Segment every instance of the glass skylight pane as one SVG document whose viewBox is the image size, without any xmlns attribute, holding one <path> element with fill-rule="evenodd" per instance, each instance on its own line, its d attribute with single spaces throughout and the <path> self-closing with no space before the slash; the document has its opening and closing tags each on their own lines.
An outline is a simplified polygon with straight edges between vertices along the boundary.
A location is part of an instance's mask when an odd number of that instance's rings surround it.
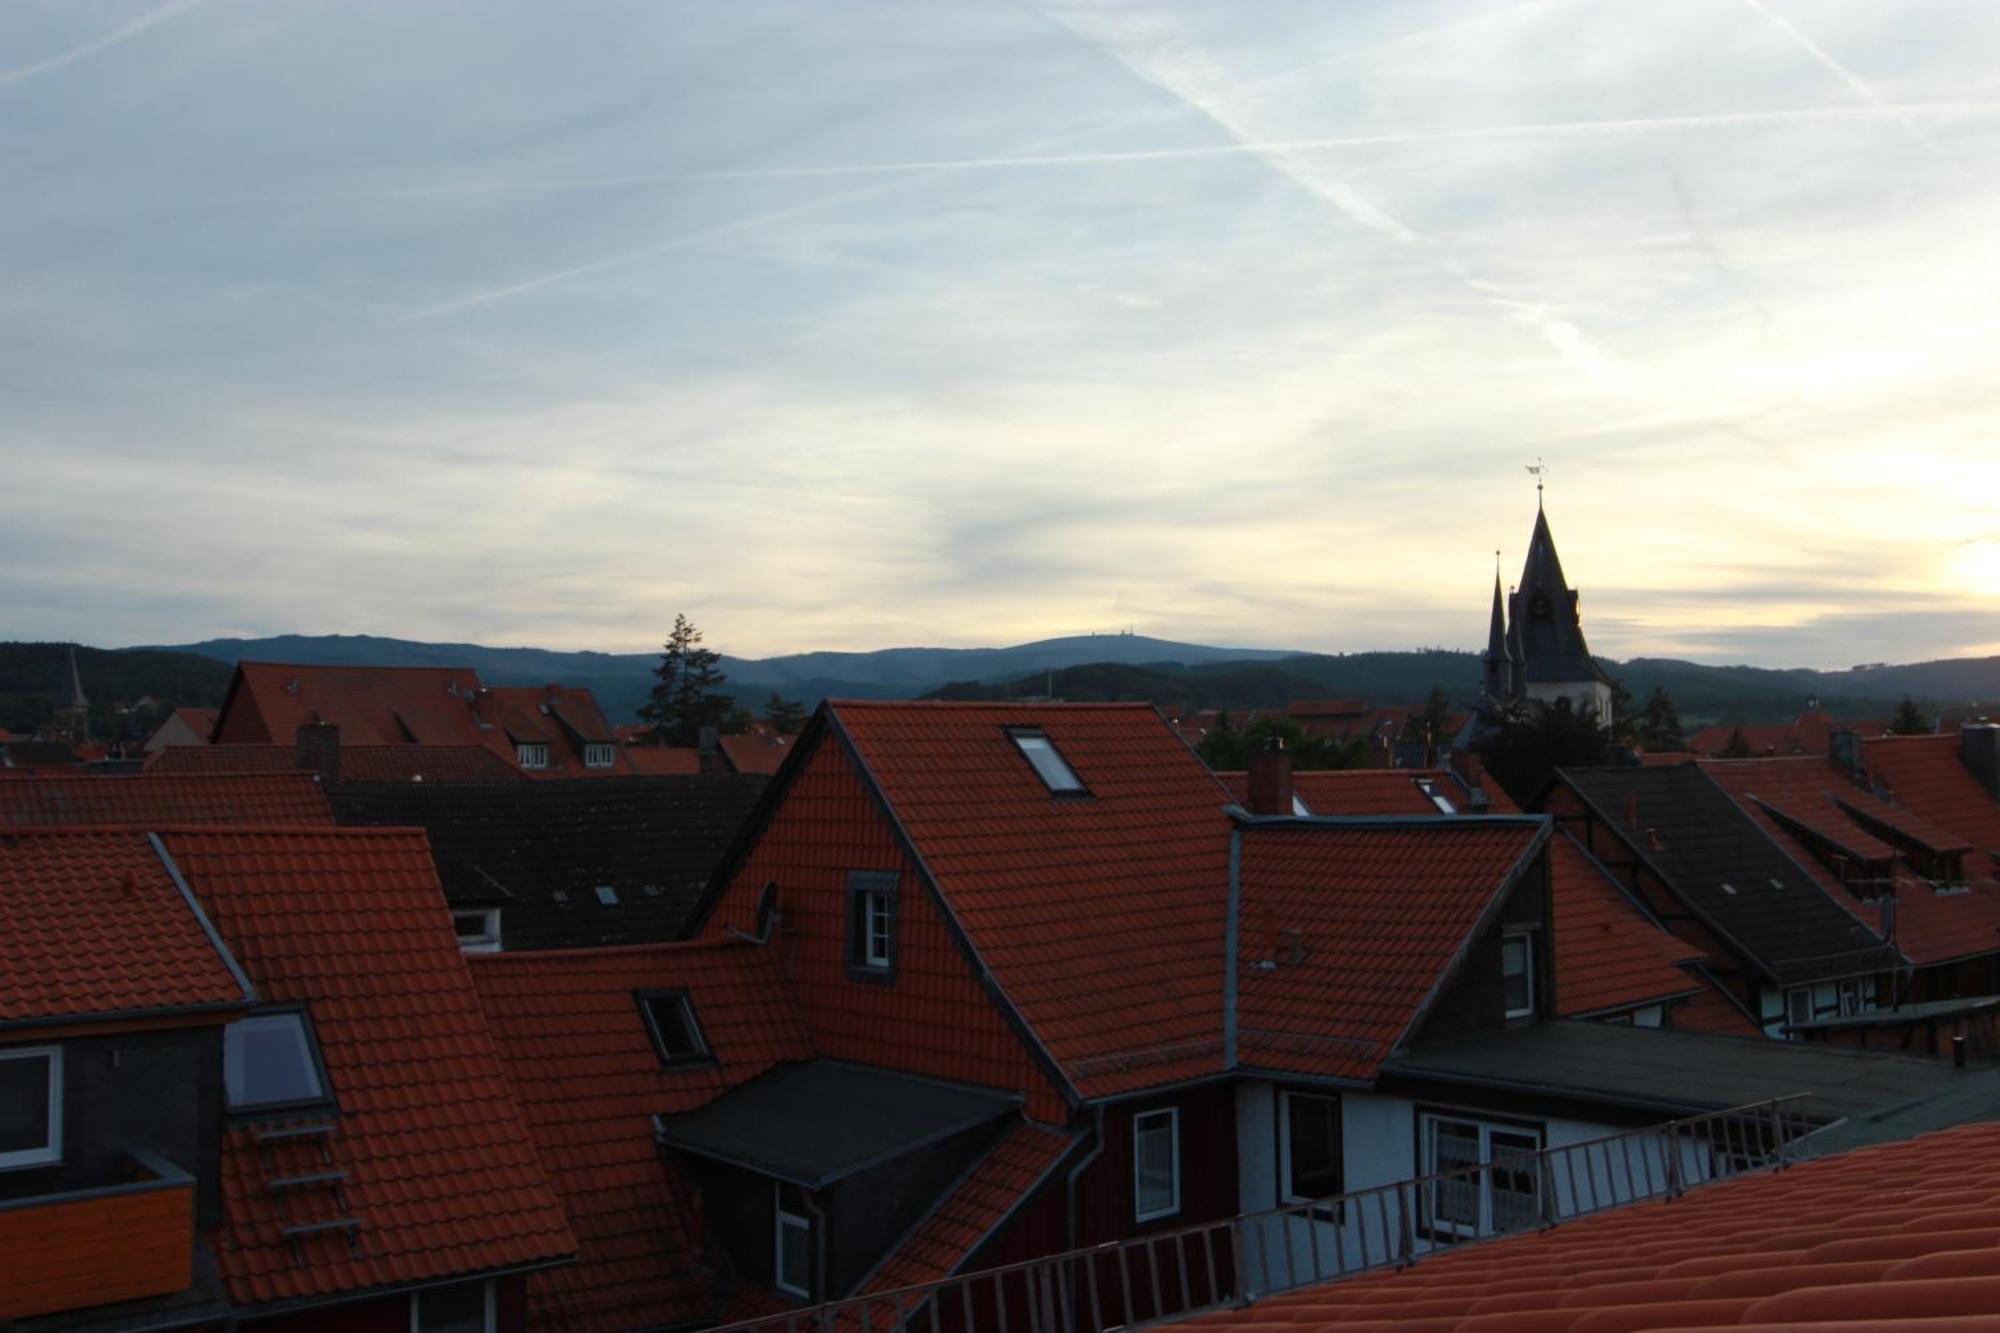
<svg viewBox="0 0 2000 1333">
<path fill-rule="evenodd" d="M 255 1015 L 235 1022 L 225 1029 L 225 1081 L 229 1105 L 236 1110 L 322 1100 L 324 1093 L 303 1017 L 297 1013 Z"/>
<path fill-rule="evenodd" d="M 1038 733 L 1014 733 L 1013 740 L 1052 792 L 1083 791 L 1083 784 L 1057 751 L 1047 737 Z"/>
</svg>

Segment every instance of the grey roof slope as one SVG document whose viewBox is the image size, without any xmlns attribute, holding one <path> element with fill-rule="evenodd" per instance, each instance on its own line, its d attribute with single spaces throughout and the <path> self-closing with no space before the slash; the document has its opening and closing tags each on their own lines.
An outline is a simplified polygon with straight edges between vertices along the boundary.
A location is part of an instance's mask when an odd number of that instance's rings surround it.
<svg viewBox="0 0 2000 1333">
<path fill-rule="evenodd" d="M 774 1069 L 691 1112 L 664 1118 L 658 1136 L 668 1146 L 817 1189 L 850 1175 L 1013 1114 L 1020 1104 L 1017 1096 L 832 1060 L 816 1060 Z"/>
<path fill-rule="evenodd" d="M 1910 1057 L 1832 1043 L 1784 1042 L 1579 1021 L 1557 1021 L 1492 1033 L 1413 1051 L 1384 1064 L 1384 1076 L 1510 1089 L 1681 1115 L 1693 1115 L 1800 1093 L 1811 1095 L 1804 1110 L 1816 1120 L 1879 1119 L 1946 1096 L 1963 1097 L 1969 1108 L 1988 1103 L 2000 1111 L 2000 1072 L 1990 1068 L 1954 1069 L 1949 1061 Z M 1986 1118 L 1968 1111 L 1966 1119 Z"/>
<path fill-rule="evenodd" d="M 337 820 L 344 825 L 425 828 L 447 898 L 456 905 L 496 904 L 502 908 L 502 936 L 508 950 L 587 947 L 675 940 L 712 869 L 730 847 L 769 780 L 761 775 L 720 774 L 478 784 L 337 784 L 330 794 Z M 598 887 L 611 889 L 615 902 L 601 902 Z"/>
<path fill-rule="evenodd" d="M 1613 830 L 1619 831 L 1674 892 L 1781 984 L 1885 971 L 1904 962 L 1902 956 L 1852 912 L 1829 896 L 1807 869 L 1796 862 L 1696 764 L 1636 768 L 1564 769 L 1556 777 L 1577 792 Z M 1642 830 L 1657 830 L 1661 846 L 1650 847 Z M 1638 818 L 1636 831 L 1625 822 L 1635 801 Z"/>
</svg>

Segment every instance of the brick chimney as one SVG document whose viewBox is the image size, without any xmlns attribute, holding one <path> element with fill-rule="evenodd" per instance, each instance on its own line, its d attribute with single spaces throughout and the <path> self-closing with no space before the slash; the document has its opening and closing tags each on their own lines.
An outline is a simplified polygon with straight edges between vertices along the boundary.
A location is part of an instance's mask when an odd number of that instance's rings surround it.
<svg viewBox="0 0 2000 1333">
<path fill-rule="evenodd" d="M 295 764 L 298 769 L 317 773 L 323 783 L 338 782 L 340 775 L 340 729 L 338 725 L 324 722 L 305 723 L 297 729 L 295 747 Z"/>
<path fill-rule="evenodd" d="M 2000 800 L 2000 725 L 1985 722 L 1962 724 L 1959 735 L 1960 739 L 1961 760 L 1996 800 Z"/>
<path fill-rule="evenodd" d="M 1280 738 L 1273 736 L 1269 746 L 1251 756 L 1248 764 L 1249 809 L 1252 814 L 1289 816 L 1294 813 L 1293 800 L 1292 761 Z"/>
</svg>

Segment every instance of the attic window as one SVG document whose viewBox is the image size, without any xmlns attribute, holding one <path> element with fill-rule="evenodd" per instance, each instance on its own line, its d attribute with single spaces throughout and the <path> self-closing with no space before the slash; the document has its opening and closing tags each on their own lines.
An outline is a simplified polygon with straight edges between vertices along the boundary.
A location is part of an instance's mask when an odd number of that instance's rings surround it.
<svg viewBox="0 0 2000 1333">
<path fill-rule="evenodd" d="M 498 952 L 501 947 L 500 922 L 500 909 L 496 908 L 454 910 L 452 914 L 455 930 L 462 951 L 468 953 Z"/>
<path fill-rule="evenodd" d="M 1080 779 L 1056 749 L 1044 732 L 1037 730 L 1014 730 L 1009 733 L 1011 739 L 1052 793 L 1059 794 L 1083 794 L 1086 790 Z"/>
<path fill-rule="evenodd" d="M 517 764 L 523 769 L 544 770 L 550 768 L 550 747 L 545 743 L 522 743 L 516 745 Z"/>
<path fill-rule="evenodd" d="M 1416 783 L 1419 789 L 1440 813 L 1449 815 L 1457 813 L 1455 805 L 1446 795 L 1439 791 L 1435 782 L 1428 779 L 1421 779 Z"/>
<path fill-rule="evenodd" d="M 600 904 L 607 906 L 617 905 L 620 899 L 614 887 L 609 885 L 600 885 L 595 887 L 595 894 Z"/>
<path fill-rule="evenodd" d="M 610 744 L 592 743 L 584 746 L 584 763 L 587 768 L 612 768 L 615 764 L 616 747 Z"/>
<path fill-rule="evenodd" d="M 1307 804 L 1295 791 L 1292 797 L 1292 814 L 1297 817 L 1311 817 L 1313 813 Z"/>
<path fill-rule="evenodd" d="M 224 1030 L 224 1073 L 228 1108 L 233 1112 L 286 1109 L 324 1102 L 328 1094 L 317 1047 L 307 1015 L 302 1009 L 254 1014 L 231 1023 Z"/>
<path fill-rule="evenodd" d="M 636 998 L 650 1037 L 663 1063 L 669 1065 L 687 1063 L 708 1058 L 710 1053 L 695 1015 L 691 999 L 685 991 L 640 992 Z"/>
<path fill-rule="evenodd" d="M 62 1047 L 48 1046 L 0 1050 L 0 1171 L 62 1161 Z"/>
</svg>

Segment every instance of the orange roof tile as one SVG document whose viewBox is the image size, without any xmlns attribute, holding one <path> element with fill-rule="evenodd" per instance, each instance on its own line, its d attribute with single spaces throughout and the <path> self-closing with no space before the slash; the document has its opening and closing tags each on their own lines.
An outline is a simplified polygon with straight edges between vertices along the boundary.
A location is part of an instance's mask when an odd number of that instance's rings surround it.
<svg viewBox="0 0 2000 1333">
<path fill-rule="evenodd" d="M 893 812 L 973 948 L 1056 1063 L 1084 1096 L 1102 1096 L 1220 1071 L 1222 1052 L 1222 934 L 1228 873 L 1227 792 L 1150 704 L 1038 705 L 869 702 L 831 702 L 827 709 Z M 1007 728 L 1040 728 L 1089 790 L 1088 796 L 1054 796 L 1009 737 Z"/>
<path fill-rule="evenodd" d="M 698 775 L 701 771 L 701 751 L 692 747 L 674 747 L 643 745 L 635 745 L 623 748 L 623 758 L 633 772 L 644 775 L 667 776 Z"/>
<path fill-rule="evenodd" d="M 1426 1329 L 1467 1333 L 1506 1329 L 1589 1331 L 1740 1327 L 1762 1329 L 1932 1330 L 1936 1333 L 2000 1327 L 2000 1261 L 1992 1247 L 2000 1212 L 2000 1126 L 1987 1122 L 1698 1188 L 1675 1200 L 1634 1205 L 1532 1233 L 1434 1254 L 1401 1271 L 1377 1273 L 1270 1297 L 1246 1308 L 1189 1321 L 1196 1328 Z M 1492 1296 L 1504 1288 L 1506 1314 Z"/>
<path fill-rule="evenodd" d="M 766 735 L 752 732 L 741 735 L 724 735 L 718 738 L 720 747 L 736 771 L 744 773 L 774 774 L 790 751 L 791 737 Z"/>
<path fill-rule="evenodd" d="M 773 949 L 726 941 L 478 956 L 469 960 L 482 1004 L 548 1172 L 578 1237 L 578 1265 L 535 1275 L 530 1281 L 530 1316 L 535 1325 L 590 1333 L 667 1324 L 712 1315 L 697 1190 L 680 1169 L 663 1159 L 654 1140 L 652 1116 L 694 1109 L 784 1061 L 809 1059 L 814 1051 Z M 715 1062 L 677 1067 L 663 1066 L 637 1008 L 635 991 L 686 989 Z"/>
<path fill-rule="evenodd" d="M 0 979 L 0 1026 L 68 1018 L 99 1018 L 152 1011 L 244 1006 L 250 998 L 143 832 L 66 830 L 0 833 Z"/>
<path fill-rule="evenodd" d="M 213 1239 L 214 1256 L 232 1303 L 247 1307 L 555 1262 L 574 1252 L 575 1243 L 512 1092 L 460 951 L 421 831 L 332 829 L 287 831 L 183 830 L 162 835 L 172 856 L 264 1001 L 302 1003 L 309 1012 L 338 1108 L 326 1146 L 335 1167 L 346 1171 L 346 1204 L 297 1196 L 281 1218 L 265 1180 L 273 1172 L 323 1169 L 315 1143 L 260 1150 L 250 1124 L 229 1126 L 223 1141 L 223 1220 Z M 343 1213 L 361 1219 L 357 1253 L 335 1232 L 304 1239 L 295 1254 L 280 1228 Z"/>
<path fill-rule="evenodd" d="M 243 825 L 332 826 L 335 822 L 329 802 L 313 774 L 299 772 L 209 776 L 121 775 L 116 776 L 46 775 L 0 788 L 0 827 L 106 825 L 145 828 L 206 824 Z"/>
<path fill-rule="evenodd" d="M 483 745 L 342 745 L 340 749 L 340 781 L 392 783 L 420 781 L 434 783 L 473 783 L 527 780 L 527 776 L 508 758 Z M 149 775 L 228 774 L 290 772 L 299 770 L 294 745 L 220 743 L 211 745 L 166 747 L 148 756 L 144 772 Z"/>
<path fill-rule="evenodd" d="M 1967 869 L 1989 879 L 2000 878 L 2000 806 L 1959 758 L 1960 740 L 1956 735 L 1872 738 L 1863 745 L 1863 762 L 1868 777 L 1892 804 L 1912 811 L 1975 847 Z"/>
<path fill-rule="evenodd" d="M 1334 824 L 1303 820 L 1251 824 L 1242 829 L 1240 853 L 1242 909 L 1238 1004 L 1240 1060 L 1247 1067 L 1360 1080 L 1369 1079 L 1408 1031 L 1478 924 L 1544 841 L 1547 825 L 1539 819 L 1480 820 L 1441 818 L 1417 822 Z"/>
</svg>

